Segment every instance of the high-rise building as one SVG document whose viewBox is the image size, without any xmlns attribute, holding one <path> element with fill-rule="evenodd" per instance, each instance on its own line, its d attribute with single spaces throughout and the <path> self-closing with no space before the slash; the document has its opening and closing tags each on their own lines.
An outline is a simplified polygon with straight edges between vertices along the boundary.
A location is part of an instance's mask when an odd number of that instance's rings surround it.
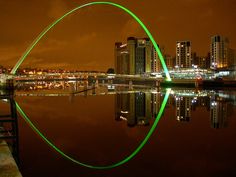
<svg viewBox="0 0 236 177">
<path fill-rule="evenodd" d="M 152 46 L 152 50 L 151 65 L 151 71 L 155 73 L 160 72 L 163 70 L 161 62 L 158 54 L 155 48 L 153 47 L 155 46 Z M 160 48 L 161 52 L 164 52 L 164 48 Z"/>
<path fill-rule="evenodd" d="M 141 74 L 145 72 L 151 72 L 151 58 L 152 52 L 151 54 L 152 49 L 152 45 L 150 40 L 147 38 L 143 38 L 145 39 L 136 39 L 136 43 L 135 60 L 135 74 Z"/>
<path fill-rule="evenodd" d="M 142 74 L 147 72 L 151 72 L 151 68 L 152 48 L 152 44 L 149 38 L 139 38 L 129 37 L 127 40 L 127 44 L 117 43 L 115 45 L 115 67 L 116 73 L 121 74 L 132 74 L 130 75 L 137 74 Z"/>
<path fill-rule="evenodd" d="M 129 74 L 130 64 L 129 57 L 129 53 L 127 49 L 127 45 L 125 44 L 123 44 L 119 42 L 118 42 L 116 43 L 115 44 L 115 70 L 116 70 L 115 72 L 119 74 Z"/>
<path fill-rule="evenodd" d="M 159 72 L 160 72 L 160 66 L 159 68 L 160 62 L 156 49 L 155 50 L 154 46 L 152 46 L 152 53 L 151 68 L 152 72 L 156 72 L 154 73 Z"/>
<path fill-rule="evenodd" d="M 173 57 L 169 55 L 165 55 L 165 59 L 166 65 L 169 70 L 172 70 L 173 69 L 175 64 L 174 63 L 174 58 Z"/>
<path fill-rule="evenodd" d="M 228 66 L 232 69 L 234 69 L 232 68 L 236 66 L 236 54 L 234 49 L 229 48 L 228 61 Z"/>
<path fill-rule="evenodd" d="M 199 66 L 199 57 L 198 57 L 196 52 L 192 52 L 191 56 L 192 60 L 192 64 L 195 65 Z"/>
<path fill-rule="evenodd" d="M 199 66 L 198 64 L 199 68 L 204 69 L 209 69 L 210 68 L 209 64 L 210 64 L 208 57 L 199 57 Z"/>
<path fill-rule="evenodd" d="M 201 57 L 197 56 L 196 52 L 192 52 L 192 64 L 196 65 L 197 66 L 199 67 L 197 68 L 205 69 L 209 69 L 210 67 L 210 55 L 208 52 L 207 56 Z"/>
<path fill-rule="evenodd" d="M 127 40 L 127 49 L 129 53 L 129 66 L 130 66 L 128 74 L 134 75 L 135 73 L 135 56 L 136 52 L 135 47 L 136 49 L 136 39 L 133 37 L 129 37 Z"/>
<path fill-rule="evenodd" d="M 155 46 L 152 46 L 152 50 L 151 65 L 151 72 L 156 72 L 154 73 L 161 72 L 163 71 L 163 68 L 158 54 L 155 48 L 153 47 Z M 166 55 L 165 52 L 164 47 L 160 47 L 158 46 L 160 49 L 165 60 L 166 65 L 168 69 L 173 69 L 174 65 L 174 60 L 170 55 Z"/>
<path fill-rule="evenodd" d="M 216 35 L 211 38 L 211 67 L 214 68 L 226 68 L 231 66 L 234 65 L 234 52 L 233 50 L 229 48 L 229 42 L 228 38 L 227 38 L 223 36 Z"/>
<path fill-rule="evenodd" d="M 176 67 L 179 68 L 190 68 L 192 67 L 191 52 L 191 42 L 189 41 L 177 41 L 176 46 Z"/>
</svg>

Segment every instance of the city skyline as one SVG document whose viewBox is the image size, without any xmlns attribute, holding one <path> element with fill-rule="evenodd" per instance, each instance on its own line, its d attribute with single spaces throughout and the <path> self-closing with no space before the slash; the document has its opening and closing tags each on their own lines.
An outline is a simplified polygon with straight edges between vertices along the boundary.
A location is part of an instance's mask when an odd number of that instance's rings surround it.
<svg viewBox="0 0 236 177">
<path fill-rule="evenodd" d="M 66 68 L 72 65 L 77 66 L 82 69 L 105 70 L 110 67 L 114 66 L 113 53 L 114 41 L 123 41 L 129 36 L 146 37 L 142 29 L 127 15 L 122 13 L 120 10 L 102 6 L 92 7 L 77 13 L 69 17 L 61 23 L 40 42 L 23 64 L 42 67 L 62 67 Z M 113 2 L 119 3 L 127 7 L 141 18 L 148 27 L 156 40 L 161 46 L 165 46 L 165 52 L 174 56 L 176 41 L 181 40 L 190 40 L 192 43 L 192 50 L 200 54 L 200 56 L 205 56 L 210 49 L 210 37 L 217 34 L 229 37 L 231 46 L 234 50 L 236 38 L 234 33 L 235 29 L 235 24 L 233 21 L 236 15 L 233 9 L 235 6 L 232 0 L 217 3 L 213 0 L 204 1 L 184 0 L 177 2 L 173 1 L 172 3 L 150 0 L 144 2 L 122 1 L 117 0 Z M 3 35 L 1 40 L 0 63 L 7 66 L 14 65 L 26 48 L 43 29 L 49 24 L 69 10 L 79 5 L 90 1 L 73 1 L 55 0 L 48 2 L 35 0 L 30 2 L 19 1 L 11 2 L 1 1 L 0 9 L 2 14 L 1 17 L 2 28 L 0 30 Z M 180 16 L 184 20 L 177 20 Z"/>
<path fill-rule="evenodd" d="M 195 52 L 192 51 L 192 42 L 188 40 L 186 41 L 176 41 L 176 55 L 171 57 L 159 44 L 158 45 L 166 63 L 166 66 L 170 72 L 174 69 L 182 70 L 191 69 L 199 69 L 216 70 L 235 71 L 236 61 L 236 55 L 235 50 L 231 48 L 229 40 L 227 37 L 217 35 L 211 37 L 211 41 L 210 50 L 205 56 L 200 56 Z M 116 42 L 114 47 L 115 73 L 118 74 L 127 74 L 131 75 L 155 73 L 160 73 L 164 71 L 158 53 L 151 42 L 149 38 L 128 37 L 126 43 Z"/>
</svg>

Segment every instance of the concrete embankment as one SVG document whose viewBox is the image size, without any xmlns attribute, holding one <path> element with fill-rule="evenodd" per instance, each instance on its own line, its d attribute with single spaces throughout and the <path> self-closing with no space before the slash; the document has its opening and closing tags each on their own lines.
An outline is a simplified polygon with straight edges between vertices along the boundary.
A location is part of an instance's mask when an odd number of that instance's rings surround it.
<svg viewBox="0 0 236 177">
<path fill-rule="evenodd" d="M 22 176 L 13 157 L 9 148 L 8 145 L 5 140 L 1 140 L 0 138 L 0 177 L 22 177 Z"/>
</svg>

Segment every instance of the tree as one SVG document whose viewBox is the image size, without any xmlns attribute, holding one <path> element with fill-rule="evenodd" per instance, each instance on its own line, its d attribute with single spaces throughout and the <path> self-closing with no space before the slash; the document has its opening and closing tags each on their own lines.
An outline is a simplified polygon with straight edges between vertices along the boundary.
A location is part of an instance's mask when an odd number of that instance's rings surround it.
<svg viewBox="0 0 236 177">
<path fill-rule="evenodd" d="M 109 68 L 107 71 L 108 74 L 115 74 L 115 70 L 113 68 Z"/>
</svg>

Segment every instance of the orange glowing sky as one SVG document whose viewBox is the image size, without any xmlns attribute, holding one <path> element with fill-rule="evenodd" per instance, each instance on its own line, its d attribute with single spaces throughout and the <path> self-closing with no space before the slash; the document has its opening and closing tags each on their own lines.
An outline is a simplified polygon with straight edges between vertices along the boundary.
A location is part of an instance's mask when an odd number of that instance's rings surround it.
<svg viewBox="0 0 236 177">
<path fill-rule="evenodd" d="M 114 43 L 117 41 L 125 41 L 128 36 L 146 37 L 143 31 L 133 19 L 122 11 L 114 7 L 104 5 L 100 5 L 83 9 L 70 16 L 48 33 L 40 42 L 23 64 L 23 66 L 53 68 L 76 68 L 82 70 L 101 70 L 105 71 L 110 67 L 114 67 Z M 113 0 L 118 3 L 128 8 L 136 14 L 146 24 L 156 40 L 160 45 L 165 47 L 165 52 L 175 56 L 175 44 L 177 40 L 188 40 L 192 41 L 192 50 L 197 52 L 200 56 L 205 56 L 210 48 L 210 36 L 217 34 L 224 35 L 230 39 L 230 47 L 236 49 L 236 5 L 235 0 L 145 0 Z M 87 0 L 0 0 L 0 65 L 7 66 L 13 66 L 24 51 L 39 33 L 49 24 L 69 10 L 79 5 L 89 2 L 91 2 Z"/>
</svg>

